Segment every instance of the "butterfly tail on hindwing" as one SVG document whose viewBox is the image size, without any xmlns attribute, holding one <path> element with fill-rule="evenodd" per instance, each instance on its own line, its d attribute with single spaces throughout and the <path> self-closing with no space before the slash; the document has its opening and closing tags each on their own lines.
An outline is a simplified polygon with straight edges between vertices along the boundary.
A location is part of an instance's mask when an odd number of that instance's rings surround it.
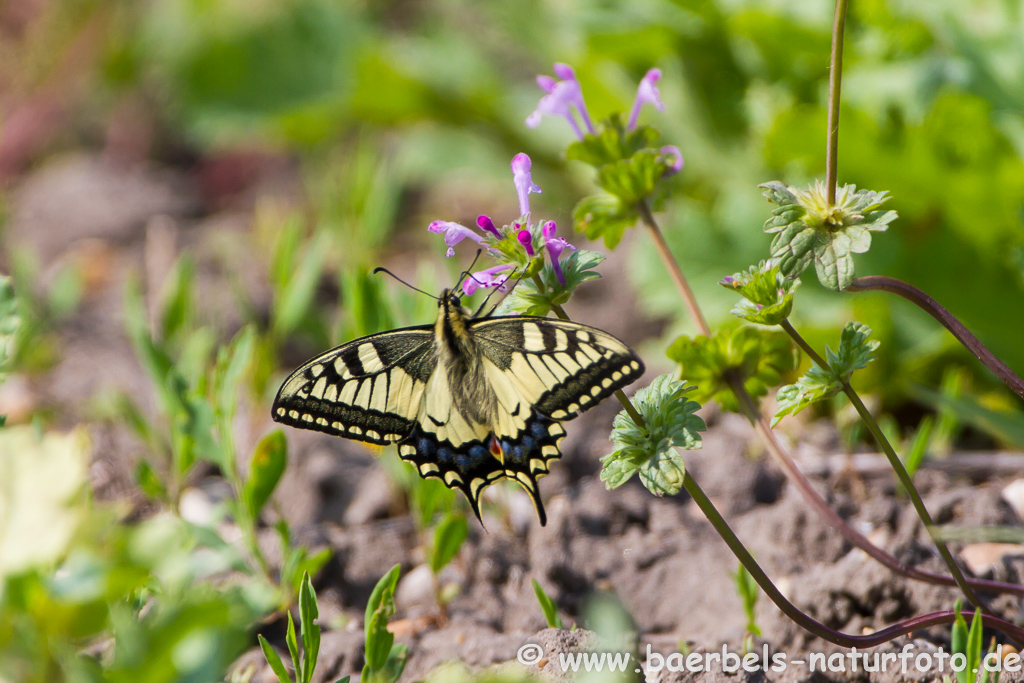
<svg viewBox="0 0 1024 683">
<path fill-rule="evenodd" d="M 546 523 L 546 513 L 539 493 L 538 478 L 549 473 L 551 462 L 561 456 L 559 446 L 565 435 L 564 427 L 559 423 L 535 411 L 523 430 L 515 436 L 490 436 L 486 439 L 463 444 L 455 448 L 445 441 L 439 440 L 434 433 L 420 428 L 414 429 L 410 437 L 399 444 L 400 457 L 414 466 L 422 477 L 440 479 L 446 486 L 463 491 L 474 513 L 482 523 L 480 503 L 483 492 L 489 485 L 502 478 L 511 479 L 523 487 L 533 502 L 542 526 Z"/>
</svg>

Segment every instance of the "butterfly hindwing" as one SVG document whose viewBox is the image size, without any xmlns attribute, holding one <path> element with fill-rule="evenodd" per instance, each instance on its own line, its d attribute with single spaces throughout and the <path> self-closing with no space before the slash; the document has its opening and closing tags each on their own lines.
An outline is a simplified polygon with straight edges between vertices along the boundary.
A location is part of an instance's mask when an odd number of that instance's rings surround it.
<svg viewBox="0 0 1024 683">
<path fill-rule="evenodd" d="M 408 437 L 415 425 L 427 385 L 437 363 L 434 351 L 432 326 L 401 329 L 364 337 L 338 347 L 304 364 L 285 381 L 278 393 L 272 409 L 273 418 L 278 422 L 376 444 L 391 444 Z"/>
<path fill-rule="evenodd" d="M 546 519 L 536 479 L 548 473 L 550 462 L 560 457 L 560 444 L 566 433 L 559 421 L 572 419 L 618 389 L 628 385 L 643 373 L 643 364 L 631 350 L 609 334 L 584 325 L 536 317 L 512 316 L 471 321 L 468 330 L 480 354 L 486 380 L 496 400 L 490 424 L 465 441 L 438 438 L 438 434 L 450 435 L 451 429 L 421 419 L 416 438 L 399 447 L 403 458 L 413 463 L 422 475 L 439 477 L 450 487 L 462 489 L 479 516 L 479 497 L 484 487 L 504 476 L 522 485 L 532 499 L 543 524 Z M 457 425 L 463 418 L 452 410 Z"/>
</svg>

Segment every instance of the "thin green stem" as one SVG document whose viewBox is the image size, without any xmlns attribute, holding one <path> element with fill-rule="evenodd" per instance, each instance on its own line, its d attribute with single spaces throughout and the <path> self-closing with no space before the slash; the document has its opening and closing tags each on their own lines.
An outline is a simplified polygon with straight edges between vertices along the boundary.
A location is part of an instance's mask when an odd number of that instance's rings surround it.
<svg viewBox="0 0 1024 683">
<path fill-rule="evenodd" d="M 948 567 L 957 585 L 971 603 L 984 609 L 985 605 L 979 599 L 963 574 L 944 541 L 935 534 L 933 521 L 923 502 L 910 474 L 870 412 L 845 378 L 842 382 L 842 389 L 854 406 L 876 441 L 887 457 L 901 484 L 907 492 L 918 515 L 928 532 L 941 557 Z M 780 325 L 797 344 L 822 370 L 831 371 L 830 366 L 806 341 L 787 320 Z"/>
<path fill-rule="evenodd" d="M 837 177 L 839 126 L 839 111 L 841 87 L 844 37 L 848 0 L 836 0 L 830 60 L 829 95 L 828 104 L 826 174 L 826 182 L 828 201 L 830 206 L 835 204 Z"/>
<path fill-rule="evenodd" d="M 693 292 L 678 263 L 675 259 L 646 201 L 640 201 L 637 206 L 641 218 L 651 237 L 658 252 L 681 296 L 693 321 L 702 335 L 711 336 L 711 331 Z"/>
<path fill-rule="evenodd" d="M 1024 381 L 998 357 L 993 353 L 957 318 L 933 298 L 921 290 L 903 281 L 885 276 L 866 276 L 854 279 L 845 291 L 856 292 L 878 290 L 895 294 L 911 302 L 926 312 L 946 328 L 966 348 L 1012 390 L 1024 400 Z"/>
</svg>

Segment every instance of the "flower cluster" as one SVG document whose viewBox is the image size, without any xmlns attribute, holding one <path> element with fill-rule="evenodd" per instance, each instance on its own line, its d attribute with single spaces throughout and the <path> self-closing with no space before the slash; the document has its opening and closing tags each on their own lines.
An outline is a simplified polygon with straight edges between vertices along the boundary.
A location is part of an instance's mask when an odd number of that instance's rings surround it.
<svg viewBox="0 0 1024 683">
<path fill-rule="evenodd" d="M 443 235 L 449 257 L 454 256 L 456 244 L 468 239 L 476 243 L 497 261 L 497 265 L 469 274 L 464 280 L 462 287 L 465 295 L 471 295 L 481 289 L 493 288 L 503 292 L 508 292 L 508 281 L 518 272 L 523 275 L 539 275 L 545 268 L 550 269 L 557 287 L 566 288 L 568 283 L 564 261 L 571 260 L 564 254 L 578 250 L 562 237 L 556 237 L 557 227 L 555 221 L 532 221 L 529 197 L 530 193 L 540 193 L 541 189 L 532 179 L 532 162 L 528 155 L 521 153 L 512 158 L 511 169 L 519 203 L 520 216 L 512 223 L 499 228 L 489 216 L 481 215 L 477 218 L 477 230 L 449 221 L 434 221 L 428 227 L 429 231 Z"/>
<path fill-rule="evenodd" d="M 555 63 L 553 69 L 557 78 L 545 75 L 537 76 L 537 85 L 547 93 L 539 102 L 537 107 L 526 120 L 526 125 L 531 128 L 537 127 L 545 114 L 564 117 L 580 140 L 586 139 L 583 128 L 592 136 L 597 134 L 585 104 L 580 84 L 572 67 L 563 63 Z M 640 81 L 631 111 L 626 130 L 631 132 L 636 128 L 640 112 L 645 104 L 650 104 L 661 112 L 665 108 L 656 85 L 661 77 L 661 70 L 652 67 Z M 681 167 L 681 157 L 675 147 L 675 151 Z"/>
</svg>

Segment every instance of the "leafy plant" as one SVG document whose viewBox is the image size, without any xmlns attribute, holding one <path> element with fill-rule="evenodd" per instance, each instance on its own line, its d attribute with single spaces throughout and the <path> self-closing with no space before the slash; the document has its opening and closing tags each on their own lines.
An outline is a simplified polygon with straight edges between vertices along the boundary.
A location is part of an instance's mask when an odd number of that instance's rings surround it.
<svg viewBox="0 0 1024 683">
<path fill-rule="evenodd" d="M 401 675 L 408 658 L 408 650 L 404 644 L 394 644 L 394 636 L 387 628 L 388 622 L 395 610 L 393 598 L 400 573 L 400 566 L 396 565 L 379 580 L 372 592 L 365 611 L 364 626 L 366 639 L 365 652 L 365 663 L 361 677 L 362 683 L 395 683 Z"/>
<path fill-rule="evenodd" d="M 639 427 L 632 416 L 623 410 L 616 418 L 610 438 L 615 446 L 615 451 L 602 458 L 601 478 L 609 488 L 616 488 L 626 483 L 634 474 L 638 474 L 643 485 L 656 495 L 675 495 L 681 489 L 685 472 L 685 465 L 676 448 L 695 449 L 701 447 L 701 437 L 697 432 L 707 429 L 703 419 L 694 414 L 701 406 L 686 395 L 692 389 L 670 375 L 661 375 L 648 386 L 638 391 L 633 400 L 633 405 L 643 419 L 643 427 Z"/>
<path fill-rule="evenodd" d="M 290 611 L 287 616 L 288 623 L 286 635 L 286 642 L 291 659 L 294 678 L 290 677 L 286 668 L 279 655 L 262 635 L 257 636 L 261 650 L 280 683 L 311 683 L 314 674 L 320 649 L 321 630 L 316 621 L 319 615 L 316 596 L 308 573 L 304 573 L 299 591 L 299 611 L 300 617 L 301 653 L 293 619 Z M 348 683 L 349 676 L 338 679 L 337 683 Z"/>
<path fill-rule="evenodd" d="M 756 582 L 746 567 L 741 564 L 733 575 L 734 583 L 737 593 L 742 602 L 747 621 L 746 627 L 747 635 L 744 640 L 744 649 L 748 652 L 752 650 L 751 636 L 761 637 L 761 631 L 756 620 L 756 606 L 760 591 Z"/>
<path fill-rule="evenodd" d="M 748 327 L 723 329 L 710 336 L 689 337 L 680 335 L 667 350 L 667 357 L 680 364 L 680 377 L 695 386 L 693 397 L 698 403 L 704 404 L 714 400 L 727 410 L 738 411 L 740 407 L 734 392 L 734 382 L 740 382 L 751 397 L 765 396 L 769 388 L 777 386 L 784 375 L 796 367 L 796 359 L 791 345 L 784 335 L 766 332 Z"/>
<path fill-rule="evenodd" d="M 541 585 L 533 578 L 532 583 L 535 594 L 539 604 L 543 612 L 549 628 L 563 629 L 563 623 L 559 616 L 557 607 L 553 601 L 546 593 Z"/>
<path fill-rule="evenodd" d="M 830 348 L 826 348 L 827 368 L 814 364 L 795 384 L 782 387 L 777 394 L 778 408 L 772 421 L 772 426 L 776 425 L 784 416 L 797 413 L 813 403 L 830 398 L 840 392 L 854 372 L 867 366 L 874 358 L 874 351 L 879 347 L 879 342 L 868 339 L 872 330 L 865 325 L 851 322 L 845 326 L 842 333 L 838 350 L 834 353 Z"/>
<path fill-rule="evenodd" d="M 779 259 L 782 274 L 795 278 L 813 263 L 820 282 L 825 286 L 836 291 L 842 291 L 850 285 L 854 276 L 853 254 L 864 253 L 870 248 L 872 232 L 883 232 L 897 216 L 895 211 L 880 208 L 888 199 L 887 193 L 856 189 L 852 184 L 837 189 L 834 201 L 829 200 L 825 186 L 819 181 L 806 190 L 796 189 L 775 181 L 761 185 L 768 200 L 779 205 L 765 225 L 765 232 L 775 235 L 771 247 L 772 258 Z"/>
</svg>

